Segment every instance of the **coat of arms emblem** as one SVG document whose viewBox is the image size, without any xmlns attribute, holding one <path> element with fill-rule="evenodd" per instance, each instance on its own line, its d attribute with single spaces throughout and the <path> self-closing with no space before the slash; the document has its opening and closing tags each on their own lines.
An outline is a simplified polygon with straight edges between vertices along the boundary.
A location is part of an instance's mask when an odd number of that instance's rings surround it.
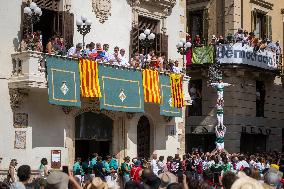
<svg viewBox="0 0 284 189">
<path fill-rule="evenodd" d="M 108 18 L 111 14 L 111 0 L 92 0 L 92 1 L 93 12 L 95 12 L 96 16 L 99 20 L 100 23 L 104 23 L 104 22 L 109 19 Z"/>
</svg>

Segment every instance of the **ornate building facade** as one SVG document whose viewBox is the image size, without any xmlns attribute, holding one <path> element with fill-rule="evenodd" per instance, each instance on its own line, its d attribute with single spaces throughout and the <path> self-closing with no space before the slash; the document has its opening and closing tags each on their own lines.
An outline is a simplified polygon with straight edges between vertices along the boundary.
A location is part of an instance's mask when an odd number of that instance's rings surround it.
<svg viewBox="0 0 284 189">
<path fill-rule="evenodd" d="M 23 8 L 28 1 L 15 1 L 5 2 L 1 1 L 0 15 L 5 21 L 1 22 L 0 62 L 1 66 L 0 77 L 0 100 L 1 104 L 0 117 L 0 155 L 3 159 L 0 165 L 1 170 L 7 169 L 11 159 L 17 159 L 20 164 L 30 164 L 33 170 L 38 168 L 41 158 L 46 157 L 54 167 L 61 167 L 58 165 L 72 165 L 76 156 L 98 152 L 103 155 L 114 154 L 118 156 L 120 160 L 126 156 L 135 157 L 140 154 L 148 156 L 154 153 L 167 156 L 177 153 L 184 153 L 185 147 L 184 127 L 185 123 L 184 116 L 171 119 L 160 115 L 158 105 L 150 104 L 145 104 L 145 113 L 128 113 L 109 111 L 100 111 L 97 100 L 82 100 L 82 108 L 71 108 L 52 105 L 48 103 L 47 79 L 43 67 L 39 64 L 43 54 L 36 52 L 17 52 L 25 29 Z M 49 39 L 54 33 L 60 34 L 66 41 L 66 47 L 82 42 L 82 37 L 77 31 L 75 20 L 83 14 L 93 22 L 90 33 L 85 36 L 85 42 L 99 42 L 103 44 L 108 43 L 111 51 L 116 46 L 125 49 L 129 59 L 134 50 L 138 51 L 142 48 L 136 35 L 142 30 L 150 27 L 157 35 L 155 48 L 157 52 L 165 52 L 170 59 L 179 59 L 180 55 L 176 51 L 175 45 L 185 34 L 186 21 L 184 0 L 161 0 L 157 1 L 135 0 L 90 0 L 82 2 L 81 0 L 34 0 L 43 12 L 38 24 L 34 24 L 34 30 L 42 31 L 43 43 L 44 47 Z M 90 127 L 96 127 L 94 136 L 88 135 Z"/>
</svg>

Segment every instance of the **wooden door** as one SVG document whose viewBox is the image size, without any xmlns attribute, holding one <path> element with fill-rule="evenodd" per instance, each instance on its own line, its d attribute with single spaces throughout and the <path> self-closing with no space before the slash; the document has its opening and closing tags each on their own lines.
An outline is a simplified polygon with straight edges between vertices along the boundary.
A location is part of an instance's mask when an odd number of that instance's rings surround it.
<svg viewBox="0 0 284 189">
<path fill-rule="evenodd" d="M 150 124 L 148 118 L 144 116 L 142 116 L 139 121 L 137 127 L 137 155 L 138 157 L 142 157 L 149 158 L 150 156 Z"/>
</svg>

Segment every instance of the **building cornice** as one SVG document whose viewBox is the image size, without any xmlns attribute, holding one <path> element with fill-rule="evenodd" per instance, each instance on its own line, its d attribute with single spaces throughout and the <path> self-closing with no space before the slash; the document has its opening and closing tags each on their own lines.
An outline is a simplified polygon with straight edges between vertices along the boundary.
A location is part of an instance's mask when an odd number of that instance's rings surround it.
<svg viewBox="0 0 284 189">
<path fill-rule="evenodd" d="M 273 10 L 273 6 L 275 5 L 264 0 L 250 0 L 250 3 L 252 3 L 260 6 L 270 10 Z"/>
</svg>

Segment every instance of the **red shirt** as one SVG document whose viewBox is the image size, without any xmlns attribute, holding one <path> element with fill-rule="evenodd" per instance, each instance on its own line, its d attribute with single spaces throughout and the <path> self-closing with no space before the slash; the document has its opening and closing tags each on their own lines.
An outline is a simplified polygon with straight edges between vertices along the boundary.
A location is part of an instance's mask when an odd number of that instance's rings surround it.
<svg viewBox="0 0 284 189">
<path fill-rule="evenodd" d="M 142 167 L 138 166 L 140 167 L 133 166 L 130 172 L 130 177 L 131 175 L 132 180 L 138 183 L 142 182 L 141 181 L 141 179 L 140 174 L 139 174 L 142 169 Z"/>
</svg>

